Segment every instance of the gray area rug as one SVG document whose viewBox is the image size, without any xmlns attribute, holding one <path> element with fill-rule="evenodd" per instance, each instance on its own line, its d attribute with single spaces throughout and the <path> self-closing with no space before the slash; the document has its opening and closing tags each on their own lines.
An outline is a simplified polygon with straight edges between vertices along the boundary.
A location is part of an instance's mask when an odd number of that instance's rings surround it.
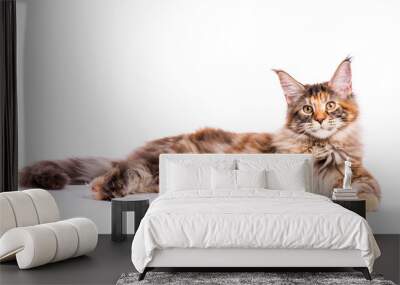
<svg viewBox="0 0 400 285">
<path fill-rule="evenodd" d="M 315 284 L 342 285 L 351 284 L 396 285 L 392 281 L 384 280 L 381 275 L 372 275 L 373 281 L 366 280 L 360 272 L 320 272 L 316 273 L 308 272 L 222 272 L 148 272 L 144 280 L 138 281 L 138 273 L 134 273 L 122 274 L 116 284 L 117 285 L 155 284 L 159 285 L 168 284 L 174 285 L 193 284 L 233 285 L 238 284 L 265 284 L 270 285 Z"/>
</svg>

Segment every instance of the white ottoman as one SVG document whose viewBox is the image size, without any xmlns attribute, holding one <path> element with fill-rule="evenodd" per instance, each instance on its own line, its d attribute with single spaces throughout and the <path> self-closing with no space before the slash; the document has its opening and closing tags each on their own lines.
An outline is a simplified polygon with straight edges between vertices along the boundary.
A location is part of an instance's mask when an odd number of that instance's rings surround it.
<svg viewBox="0 0 400 285">
<path fill-rule="evenodd" d="M 20 269 L 26 269 L 61 260 L 82 255 L 94 250 L 97 244 L 98 234 L 96 225 L 90 220 L 86 218 L 76 218 L 60 221 L 58 208 L 53 198 L 47 191 L 39 189 L 32 189 L 23 191 L 0 193 L 0 261 L 4 261 L 16 258 L 18 265 Z"/>
</svg>

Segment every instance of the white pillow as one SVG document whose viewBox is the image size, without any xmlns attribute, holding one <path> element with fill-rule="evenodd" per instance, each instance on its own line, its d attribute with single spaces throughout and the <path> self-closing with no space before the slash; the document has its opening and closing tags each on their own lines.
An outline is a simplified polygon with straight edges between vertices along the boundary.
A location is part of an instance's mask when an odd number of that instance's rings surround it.
<svg viewBox="0 0 400 285">
<path fill-rule="evenodd" d="M 265 170 L 250 170 L 246 171 L 242 170 L 234 170 L 214 169 L 214 167 L 211 171 L 211 188 L 214 190 L 224 189 L 235 190 L 243 188 L 267 188 L 267 178 Z"/>
<path fill-rule="evenodd" d="M 306 191 L 306 182 L 303 168 L 298 168 L 292 169 L 288 172 L 284 171 L 271 170 L 267 171 L 268 189 L 279 190 L 304 191 Z"/>
<path fill-rule="evenodd" d="M 264 168 L 263 170 L 236 170 L 237 182 L 237 188 L 267 188 L 267 172 Z"/>
<path fill-rule="evenodd" d="M 266 171 L 267 188 L 275 190 L 305 191 L 306 191 L 308 182 L 307 176 L 308 168 L 304 160 L 299 160 L 281 161 L 271 159 L 267 160 L 258 160 L 250 161 L 242 160 L 238 161 L 238 168 L 241 170 L 260 170 L 265 169 Z"/>
<path fill-rule="evenodd" d="M 169 163 L 168 168 L 167 187 L 168 191 L 181 191 L 197 189 L 211 189 L 211 182 L 210 167 L 204 166 L 182 165 L 184 164 Z"/>
<path fill-rule="evenodd" d="M 212 168 L 211 173 L 211 187 L 213 190 L 222 189 L 226 189 L 235 190 L 236 188 L 236 170 L 224 169 L 218 169 Z"/>
</svg>

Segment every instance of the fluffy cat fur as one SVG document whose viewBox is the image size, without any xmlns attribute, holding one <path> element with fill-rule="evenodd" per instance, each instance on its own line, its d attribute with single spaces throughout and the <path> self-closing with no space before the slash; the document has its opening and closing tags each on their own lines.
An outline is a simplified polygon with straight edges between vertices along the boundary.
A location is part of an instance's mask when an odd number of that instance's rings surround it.
<svg viewBox="0 0 400 285">
<path fill-rule="evenodd" d="M 380 188 L 377 182 L 362 165 L 362 148 L 359 135 L 358 120 L 359 111 L 355 96 L 352 91 L 351 70 L 351 60 L 347 57 L 338 67 L 330 81 L 317 84 L 301 84 L 283 70 L 274 70 L 278 76 L 287 102 L 287 113 L 286 122 L 282 129 L 276 133 L 236 133 L 217 129 L 207 128 L 191 133 L 168 137 L 152 141 L 137 149 L 124 160 L 114 161 L 103 158 L 76 158 L 54 161 L 41 161 L 26 167 L 20 172 L 20 185 L 24 187 L 38 187 L 48 189 L 61 189 L 67 184 L 90 183 L 95 199 L 105 200 L 130 194 L 144 192 L 158 192 L 159 162 L 159 154 L 164 153 L 312 153 L 315 158 L 316 189 L 323 195 L 330 196 L 334 187 L 341 187 L 343 178 L 343 165 L 346 158 L 351 159 L 353 174 L 353 188 L 357 189 L 359 197 L 367 200 L 367 210 L 373 211 L 378 208 L 380 197 Z"/>
</svg>

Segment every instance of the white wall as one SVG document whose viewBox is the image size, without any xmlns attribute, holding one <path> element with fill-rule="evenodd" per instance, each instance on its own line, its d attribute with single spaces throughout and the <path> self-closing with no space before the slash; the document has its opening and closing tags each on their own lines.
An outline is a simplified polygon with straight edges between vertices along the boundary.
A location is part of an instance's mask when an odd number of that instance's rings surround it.
<svg viewBox="0 0 400 285">
<path fill-rule="evenodd" d="M 21 161 L 29 163 L 35 160 L 61 158 L 69 156 L 96 155 L 121 157 L 147 140 L 190 131 L 203 126 L 214 126 L 236 131 L 274 131 L 283 124 L 285 115 L 285 102 L 276 77 L 269 69 L 280 68 L 287 70 L 304 83 L 328 80 L 337 65 L 346 55 L 353 55 L 354 88 L 359 96 L 362 114 L 363 138 L 365 145 L 365 164 L 380 181 L 383 191 L 382 210 L 367 217 L 376 233 L 400 233 L 400 179 L 397 180 L 400 154 L 399 121 L 400 88 L 398 77 L 400 41 L 397 35 L 400 27 L 399 1 L 302 1 L 210 0 L 206 1 L 174 0 L 109 1 L 105 0 L 18 0 L 18 28 L 24 35 L 19 43 L 19 64 L 24 73 L 19 94 L 24 105 L 20 120 L 24 128 L 25 150 Z"/>
</svg>

